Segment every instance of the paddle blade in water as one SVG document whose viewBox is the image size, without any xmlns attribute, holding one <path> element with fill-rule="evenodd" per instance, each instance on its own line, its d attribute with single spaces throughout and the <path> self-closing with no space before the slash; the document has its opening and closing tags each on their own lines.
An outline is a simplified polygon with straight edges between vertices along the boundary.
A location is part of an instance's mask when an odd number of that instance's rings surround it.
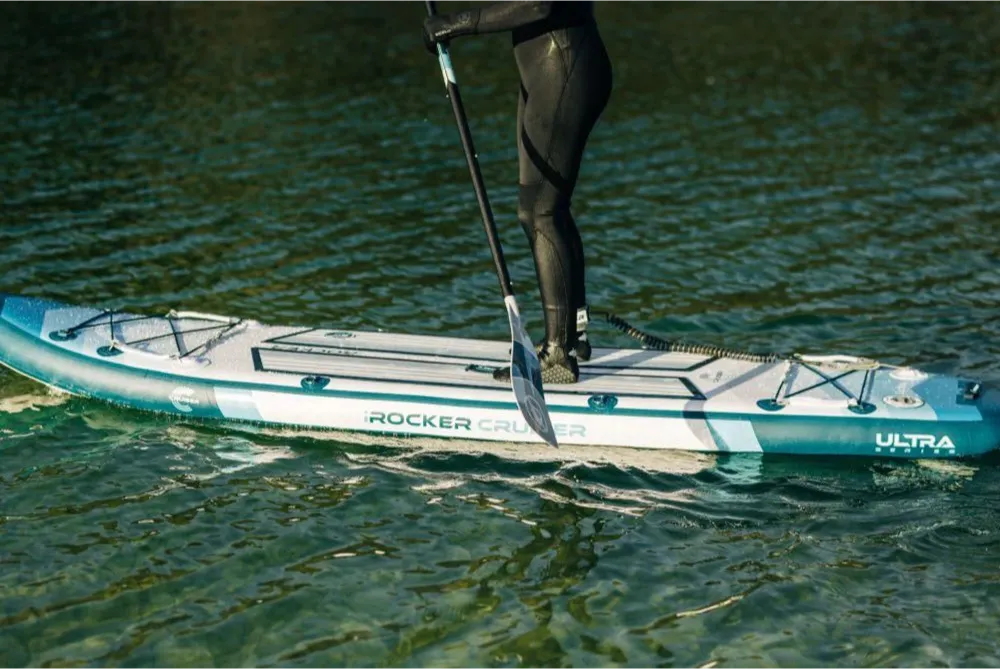
<svg viewBox="0 0 1000 669">
<path fill-rule="evenodd" d="M 505 298 L 512 334 L 511 382 L 517 405 L 531 428 L 548 443 L 554 447 L 558 445 L 543 394 L 540 363 L 531 340 L 522 326 L 515 298 L 511 295 Z"/>
</svg>

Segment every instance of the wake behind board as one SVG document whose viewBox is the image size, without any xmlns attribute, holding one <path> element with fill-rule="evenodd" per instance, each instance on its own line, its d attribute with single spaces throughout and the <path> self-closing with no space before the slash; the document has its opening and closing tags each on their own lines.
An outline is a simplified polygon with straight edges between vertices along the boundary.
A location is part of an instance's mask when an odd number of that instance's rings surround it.
<svg viewBox="0 0 1000 669">
<path fill-rule="evenodd" d="M 256 422 L 270 425 L 477 440 L 543 443 L 524 423 L 508 385 L 493 381 L 492 370 L 509 362 L 509 342 L 429 336 L 264 325 L 256 321 L 190 312 L 151 316 L 69 305 L 35 298 L 0 296 L 0 363 L 32 379 L 67 392 L 136 408 L 197 418 Z M 559 443 L 605 447 L 925 458 L 980 455 L 1000 446 L 1000 393 L 969 380 L 848 357 L 805 357 L 758 362 L 709 355 L 648 350 L 596 348 L 577 384 L 544 388 Z"/>
</svg>

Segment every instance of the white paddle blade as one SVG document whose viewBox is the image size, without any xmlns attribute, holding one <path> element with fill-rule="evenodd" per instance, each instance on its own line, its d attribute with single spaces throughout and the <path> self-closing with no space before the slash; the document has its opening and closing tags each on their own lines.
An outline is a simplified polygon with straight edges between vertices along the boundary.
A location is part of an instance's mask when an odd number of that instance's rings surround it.
<svg viewBox="0 0 1000 669">
<path fill-rule="evenodd" d="M 531 340 L 523 328 L 514 296 L 507 296 L 505 300 L 510 322 L 512 337 L 511 382 L 517 405 L 530 427 L 549 444 L 554 447 L 558 446 L 555 433 L 549 415 L 543 392 L 540 363 Z"/>
</svg>

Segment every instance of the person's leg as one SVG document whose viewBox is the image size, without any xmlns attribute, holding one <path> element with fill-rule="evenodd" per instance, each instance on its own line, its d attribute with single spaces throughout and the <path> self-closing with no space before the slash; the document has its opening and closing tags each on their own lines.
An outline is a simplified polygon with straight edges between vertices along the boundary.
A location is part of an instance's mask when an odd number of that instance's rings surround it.
<svg viewBox="0 0 1000 669">
<path fill-rule="evenodd" d="M 545 317 L 546 333 L 542 348 L 543 366 L 543 379 L 551 383 L 575 381 L 578 375 L 575 357 L 578 344 L 577 311 L 586 306 L 585 265 L 582 240 L 569 208 L 587 139 L 609 97 L 611 84 L 610 64 L 595 28 L 581 27 L 545 35 L 518 46 L 516 52 L 522 76 L 518 107 L 517 137 L 519 161 L 519 197 L 518 218 L 531 244 Z M 589 357 L 589 345 L 584 342 L 579 348 Z M 564 367 L 567 373 L 548 369 L 554 365 Z M 497 379 L 510 378 L 501 373 Z"/>
<path fill-rule="evenodd" d="M 577 311 L 586 307 L 585 255 L 581 236 L 571 211 L 571 203 L 588 137 L 609 99 L 611 84 L 610 62 L 595 28 L 588 26 L 557 32 L 519 47 L 535 53 L 520 54 L 519 64 L 525 64 L 527 85 L 522 87 L 519 105 L 518 147 L 519 151 L 519 218 L 532 246 L 541 296 L 546 316 L 546 339 L 570 347 L 575 347 Z"/>
</svg>

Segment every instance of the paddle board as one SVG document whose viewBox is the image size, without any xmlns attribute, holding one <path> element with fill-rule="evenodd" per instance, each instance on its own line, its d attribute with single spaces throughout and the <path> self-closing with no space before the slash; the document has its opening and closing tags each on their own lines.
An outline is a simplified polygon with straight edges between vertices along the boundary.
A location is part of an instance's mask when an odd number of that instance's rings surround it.
<svg viewBox="0 0 1000 669">
<path fill-rule="evenodd" d="M 492 380 L 493 370 L 509 363 L 510 341 L 269 325 L 256 320 L 177 310 L 165 315 L 142 315 L 11 295 L 0 297 L 0 363 L 25 376 L 70 393 L 130 407 L 191 418 L 254 422 L 268 425 L 475 440 L 543 443 L 519 413 L 509 386 Z M 595 348 L 591 360 L 582 364 L 579 383 L 544 388 L 553 426 L 560 443 L 586 446 L 910 458 L 950 458 L 983 454 L 1000 446 L 1000 393 L 975 381 L 848 356 L 799 356 L 762 363 L 712 355 L 627 348 Z"/>
</svg>

